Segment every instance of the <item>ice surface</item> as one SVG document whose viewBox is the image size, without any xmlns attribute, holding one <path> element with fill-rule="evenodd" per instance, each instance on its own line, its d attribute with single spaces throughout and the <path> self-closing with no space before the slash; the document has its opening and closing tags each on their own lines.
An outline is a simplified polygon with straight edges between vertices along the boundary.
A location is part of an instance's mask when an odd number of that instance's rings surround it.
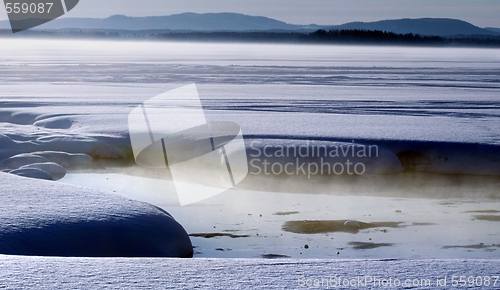
<svg viewBox="0 0 500 290">
<path fill-rule="evenodd" d="M 123 159 L 125 155 L 131 157 L 127 118 L 133 108 L 152 97 L 189 83 L 196 83 L 209 121 L 232 121 L 239 124 L 245 137 L 266 142 L 303 142 L 308 140 L 380 145 L 396 155 L 409 151 L 424 155 L 430 160 L 430 164 L 418 164 L 410 169 L 418 171 L 463 174 L 499 175 L 500 117 L 498 69 L 500 54 L 496 49 L 321 46 L 295 45 L 223 44 L 123 42 L 17 40 L 5 40 L 0 50 L 1 95 L 0 128 L 2 133 L 0 157 L 4 159 L 20 153 L 39 151 L 58 151 L 87 154 L 93 157 Z M 184 106 L 179 101 L 172 106 Z"/>
<path fill-rule="evenodd" d="M 81 165 L 101 159 L 132 159 L 127 123 L 129 113 L 137 106 L 150 98 L 187 84 L 196 83 L 208 121 L 231 121 L 240 125 L 248 147 L 252 141 L 260 141 L 261 150 L 267 145 L 316 143 L 354 145 L 378 145 L 382 156 L 371 161 L 371 173 L 393 173 L 383 187 L 398 190 L 398 198 L 406 196 L 414 187 L 430 181 L 425 177 L 400 188 L 400 170 L 461 174 L 499 175 L 500 129 L 499 77 L 500 51 L 495 49 L 334 46 L 183 43 L 3 40 L 0 50 L 0 161 L 16 165 L 8 170 L 38 162 L 51 161 L 63 166 Z M 475 203 L 477 195 L 488 195 L 475 186 L 450 192 L 448 184 L 460 184 L 464 176 L 447 177 L 437 190 L 424 196 L 466 194 L 471 200 L 454 200 L 450 208 L 440 208 L 441 218 L 446 219 L 448 211 L 458 215 L 466 202 Z M 252 184 L 263 191 L 278 189 L 284 193 L 297 192 L 328 193 L 332 188 L 314 180 L 306 180 L 301 187 L 274 177 Z M 388 211 L 388 207 L 380 206 L 386 199 L 346 198 L 348 209 L 336 208 L 336 220 L 356 219 L 362 222 L 368 219 L 354 214 L 361 207 L 366 214 L 375 203 L 377 212 Z M 438 227 L 429 226 L 431 234 L 440 237 L 445 226 L 450 229 L 450 238 L 461 231 L 460 226 L 481 223 L 477 237 L 493 238 L 487 235 L 495 228 L 491 221 L 470 221 L 471 215 L 464 216 L 455 224 L 443 223 Z M 304 197 L 314 210 L 303 209 L 297 217 L 318 219 L 337 205 L 311 195 Z M 81 202 L 89 213 L 107 213 L 107 207 L 89 205 L 78 189 L 60 188 L 71 204 Z M 411 214 L 433 220 L 435 213 L 426 201 L 409 200 L 401 201 L 409 208 L 417 204 L 419 210 Z M 183 208 L 183 212 L 194 213 L 189 225 L 197 225 L 196 231 L 206 231 L 206 225 L 215 220 L 206 218 L 202 223 L 196 223 L 196 210 Z M 280 197 L 257 209 L 289 211 L 289 208 L 276 208 L 288 198 Z M 3 194 L 22 183 L 27 179 L 6 179 Z M 203 249 L 206 255 L 221 254 L 211 239 Z M 224 208 L 210 205 L 200 211 L 214 214 Z M 54 215 L 59 212 L 53 208 L 59 203 L 49 199 L 46 206 Z M 62 217 L 86 217 L 85 212 L 77 211 Z M 245 216 L 240 219 L 253 225 L 248 213 L 231 213 Z M 404 243 L 408 240 L 402 235 L 398 241 L 379 241 L 383 243 Z M 284 216 L 273 217 L 274 227 L 284 221 Z M 489 248 L 468 257 L 488 255 Z M 464 246 L 471 235 L 463 235 L 460 246 Z M 174 107 L 182 107 L 187 104 L 180 101 L 170 104 Z M 278 236 L 273 245 L 283 245 Z M 73 162 L 72 154 L 78 154 L 78 162 Z M 449 251 L 466 252 L 461 248 L 453 248 Z M 299 242 L 307 241 L 309 237 L 298 237 Z M 480 211 L 487 201 L 477 205 Z M 354 194 L 345 188 L 344 195 Z M 140 191 L 133 193 L 139 197 L 144 195 Z M 272 159 L 282 164 L 285 159 Z M 362 180 L 373 178 L 367 174 Z M 495 178 L 489 185 L 497 185 Z"/>
<path fill-rule="evenodd" d="M 0 253 L 17 255 L 54 256 L 131 257 L 187 257 L 192 255 L 192 245 L 184 229 L 166 212 L 149 204 L 128 199 L 106 192 L 54 182 L 19 177 L 11 174 L 0 173 L 2 209 L 0 213 Z M 20 169 L 28 174 L 37 169 Z"/>
<path fill-rule="evenodd" d="M 500 237 L 496 222 L 485 219 L 477 219 L 476 215 L 487 215 L 491 219 L 498 219 L 500 204 L 500 178 L 484 176 L 458 176 L 434 179 L 428 174 L 418 183 L 418 174 L 405 177 L 400 175 L 368 176 L 342 183 L 329 176 L 324 180 L 309 180 L 299 177 L 259 179 L 253 180 L 249 178 L 233 189 L 211 198 L 188 206 L 180 206 L 173 181 L 117 174 L 69 174 L 59 182 L 113 191 L 124 196 L 153 204 L 173 214 L 191 236 L 196 258 L 257 258 L 269 255 L 278 255 L 294 258 L 312 259 L 316 258 L 351 259 L 410 258 L 414 259 L 437 258 L 498 259 L 500 255 L 498 241 Z M 261 186 L 255 191 L 244 189 L 247 182 L 257 183 Z M 359 249 L 359 243 L 369 243 L 363 246 L 392 245 L 373 249 Z M 344 227 L 346 220 L 363 225 L 358 228 Z M 292 231 L 285 230 L 288 223 L 299 224 L 299 229 Z M 377 177 L 386 177 L 384 182 L 376 182 Z M 306 243 L 310 248 L 304 250 Z"/>
</svg>

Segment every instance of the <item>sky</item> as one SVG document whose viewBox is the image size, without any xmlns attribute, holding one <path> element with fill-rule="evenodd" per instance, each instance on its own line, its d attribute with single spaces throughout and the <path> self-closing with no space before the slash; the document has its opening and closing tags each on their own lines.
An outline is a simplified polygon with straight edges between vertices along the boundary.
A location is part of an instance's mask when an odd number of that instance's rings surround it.
<svg viewBox="0 0 500 290">
<path fill-rule="evenodd" d="M 388 19 L 433 17 L 460 19 L 481 27 L 500 27 L 500 0 L 209 0 L 82 0 L 66 17 L 83 17 L 104 18 L 112 15 L 119 14 L 130 16 L 149 16 L 168 15 L 189 12 L 203 13 L 232 12 L 258 16 L 264 16 L 295 24 L 309 24 L 313 23 L 325 25 L 330 24 L 334 25 L 354 21 L 374 21 Z M 0 9 L 0 20 L 8 19 L 5 9 Z"/>
</svg>

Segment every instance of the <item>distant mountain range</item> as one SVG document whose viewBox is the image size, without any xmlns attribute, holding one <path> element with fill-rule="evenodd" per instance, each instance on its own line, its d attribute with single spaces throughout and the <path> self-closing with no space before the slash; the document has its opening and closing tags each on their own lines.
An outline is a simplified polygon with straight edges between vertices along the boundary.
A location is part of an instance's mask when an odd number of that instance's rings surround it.
<svg viewBox="0 0 500 290">
<path fill-rule="evenodd" d="M 252 16 L 234 13 L 208 13 L 204 14 L 188 13 L 184 13 L 166 16 L 132 17 L 121 15 L 114 15 L 104 19 L 94 18 L 64 18 L 55 20 L 38 27 L 36 29 L 67 29 L 71 28 L 84 29 L 102 29 L 125 30 L 150 30 L 154 29 L 163 30 L 188 31 L 258 31 L 281 30 L 290 30 L 294 31 L 302 29 L 317 30 L 321 26 L 316 26 L 312 27 L 290 24 L 270 18 L 258 16 Z M 0 22 L 0 28 L 10 28 L 8 21 Z"/>
<path fill-rule="evenodd" d="M 36 28 L 41 30 L 56 29 L 99 29 L 122 30 L 154 30 L 189 31 L 284 31 L 309 32 L 321 29 L 329 30 L 344 29 L 377 30 L 404 34 L 409 33 L 424 35 L 453 36 L 462 35 L 466 36 L 475 35 L 500 35 L 500 28 L 481 28 L 464 21 L 453 19 L 435 18 L 385 20 L 374 22 L 353 22 L 340 25 L 300 25 L 290 24 L 270 18 L 233 13 L 208 13 L 204 14 L 188 13 L 166 16 L 132 17 L 117 15 L 102 19 L 96 18 L 67 18 L 57 19 Z M 10 29 L 9 21 L 0 21 L 0 29 Z"/>
</svg>

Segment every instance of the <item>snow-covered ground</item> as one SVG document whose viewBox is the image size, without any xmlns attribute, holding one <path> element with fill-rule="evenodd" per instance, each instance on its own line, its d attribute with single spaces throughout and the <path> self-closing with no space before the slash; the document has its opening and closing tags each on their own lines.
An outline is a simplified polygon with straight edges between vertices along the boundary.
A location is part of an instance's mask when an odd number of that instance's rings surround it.
<svg viewBox="0 0 500 290">
<path fill-rule="evenodd" d="M 0 173 L 2 209 L 0 213 L 0 250 L 2 254 L 44 256 L 120 257 L 188 257 L 192 255 L 192 245 L 186 232 L 169 214 L 150 204 L 128 199 L 116 194 L 83 187 L 69 186 L 63 183 L 20 177 L 10 174 Z"/>
<path fill-rule="evenodd" d="M 0 256 L 0 285 L 6 289 L 186 289 L 335 289 L 339 288 L 366 289 L 451 289 L 461 279 L 466 280 L 464 289 L 498 289 L 499 281 L 494 279 L 499 276 L 500 261 L 496 260 L 320 260 L 313 259 L 307 260 L 221 259 L 134 259 L 114 258 L 110 259 L 80 258 L 57 258 Z M 350 283 L 355 286 L 337 286 L 340 277 L 340 283 Z M 484 282 L 490 286 L 482 286 Z"/>
<path fill-rule="evenodd" d="M 500 149 L 500 51 L 495 49 L 285 45 L 37 40 L 4 40 L 0 52 L 0 170 L 17 175 L 56 180 L 66 175 L 61 181 L 38 181 L 42 185 L 57 182 L 59 188 L 77 191 L 70 183 L 112 191 L 161 206 L 186 228 L 195 247 L 195 257 L 304 258 L 498 258 Z M 143 178 L 163 176 L 163 172 L 143 170 L 133 165 L 127 123 L 128 114 L 141 103 L 159 94 L 195 82 L 209 121 L 232 121 L 240 125 L 249 149 L 282 144 L 312 144 L 377 145 L 383 154 L 373 161 L 370 173 L 354 179 L 343 176 L 298 176 L 251 175 L 236 189 L 191 207 L 179 207 L 167 180 Z M 326 273 L 345 266 L 347 276 L 369 267 L 387 275 L 404 267 L 403 275 L 438 274 L 464 271 L 476 275 L 493 275 L 498 260 L 465 262 L 465 266 L 450 266 L 457 261 L 422 262 L 416 261 L 305 261 L 267 262 L 260 260 L 158 260 L 34 258 L 2 256 L 1 268 L 25 270 L 27 280 L 22 282 L 23 271 L 2 272 L 0 282 L 6 285 L 11 282 L 48 288 L 89 282 L 97 287 L 116 282 L 109 288 L 135 285 L 139 287 L 157 278 L 158 287 L 189 285 L 192 271 L 203 269 L 194 281 L 201 287 L 238 288 L 237 281 L 250 281 L 240 287 L 252 286 L 295 287 L 297 272 Z M 13 206 L 24 200 L 10 194 L 14 189 L 23 192 L 22 177 L 14 177 L 0 189 L 3 196 L 13 199 Z M 3 212 L 10 219 L 17 218 L 15 210 Z M 414 270 L 416 264 L 430 264 L 419 272 Z M 163 264 L 180 265 L 173 273 Z M 133 278 L 138 272 L 147 273 L 146 278 Z M 229 272 L 213 275 L 227 266 Z M 54 269 L 59 269 L 62 274 L 53 276 Z M 279 156 L 271 162 L 285 162 Z M 188 273 L 182 279 L 177 273 Z"/>
</svg>

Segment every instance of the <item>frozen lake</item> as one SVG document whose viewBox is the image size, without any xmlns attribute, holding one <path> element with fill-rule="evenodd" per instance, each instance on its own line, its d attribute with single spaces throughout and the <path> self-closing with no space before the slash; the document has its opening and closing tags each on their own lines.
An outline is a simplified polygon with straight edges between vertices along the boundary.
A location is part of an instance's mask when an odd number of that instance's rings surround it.
<svg viewBox="0 0 500 290">
<path fill-rule="evenodd" d="M 129 259 L 96 259 L 0 257 L 7 274 L 0 276 L 0 284 L 47 288 L 58 287 L 65 281 L 79 288 L 85 280 L 101 288 L 106 284 L 143 287 L 152 278 L 160 288 L 171 282 L 187 286 L 191 276 L 198 287 L 238 288 L 236 281 L 248 281 L 240 287 L 298 287 L 298 272 L 314 279 L 340 271 L 347 278 L 371 268 L 378 275 L 436 279 L 444 275 L 498 275 L 498 258 L 500 159 L 500 49 L 297 45 L 82 41 L 2 39 L 0 50 L 0 161 L 21 153 L 44 151 L 61 151 L 78 154 L 84 153 L 101 160 L 90 166 L 67 166 L 68 175 L 61 182 L 103 189 L 158 205 L 172 214 L 192 236 L 196 260 L 142 260 L 148 267 Z M 232 121 L 239 124 L 246 139 L 264 142 L 351 142 L 355 144 L 376 144 L 388 152 L 386 156 L 399 159 L 409 172 L 381 176 L 369 175 L 352 183 L 348 180 L 341 184 L 324 179 L 257 177 L 244 181 L 239 188 L 194 206 L 180 207 L 175 196 L 154 181 L 145 178 L 155 174 L 132 165 L 127 122 L 128 114 L 139 104 L 161 93 L 195 82 L 208 120 Z M 337 223 L 353 219 L 368 227 L 354 232 L 339 232 Z M 241 258 L 327 258 L 332 260 L 231 260 Z M 327 230 L 314 231 L 306 221 L 320 221 Z M 179 266 L 178 273 L 163 267 L 165 263 Z M 366 260 L 336 260 L 398 258 L 394 261 Z M 191 274 L 192 267 L 207 270 Z M 451 260 L 406 260 L 442 258 Z M 187 273 L 189 277 L 179 278 L 179 273 Z M 149 273 L 146 278 L 136 276 L 145 272 Z"/>
<path fill-rule="evenodd" d="M 105 131 L 122 134 L 126 129 L 125 118 L 133 106 L 156 95 L 185 84 L 196 83 L 201 97 L 211 119 L 233 120 L 241 125 L 245 135 L 260 135 L 285 137 L 372 140 L 416 140 L 499 144 L 499 83 L 500 51 L 493 49 L 338 46 L 316 46 L 294 45 L 127 42 L 4 40 L 0 52 L 0 75 L 2 112 L 31 114 L 38 120 L 51 116 L 78 115 L 80 120 L 85 120 L 81 130 L 101 133 Z M 98 117 L 106 119 L 106 130 L 90 122 Z"/>
</svg>

